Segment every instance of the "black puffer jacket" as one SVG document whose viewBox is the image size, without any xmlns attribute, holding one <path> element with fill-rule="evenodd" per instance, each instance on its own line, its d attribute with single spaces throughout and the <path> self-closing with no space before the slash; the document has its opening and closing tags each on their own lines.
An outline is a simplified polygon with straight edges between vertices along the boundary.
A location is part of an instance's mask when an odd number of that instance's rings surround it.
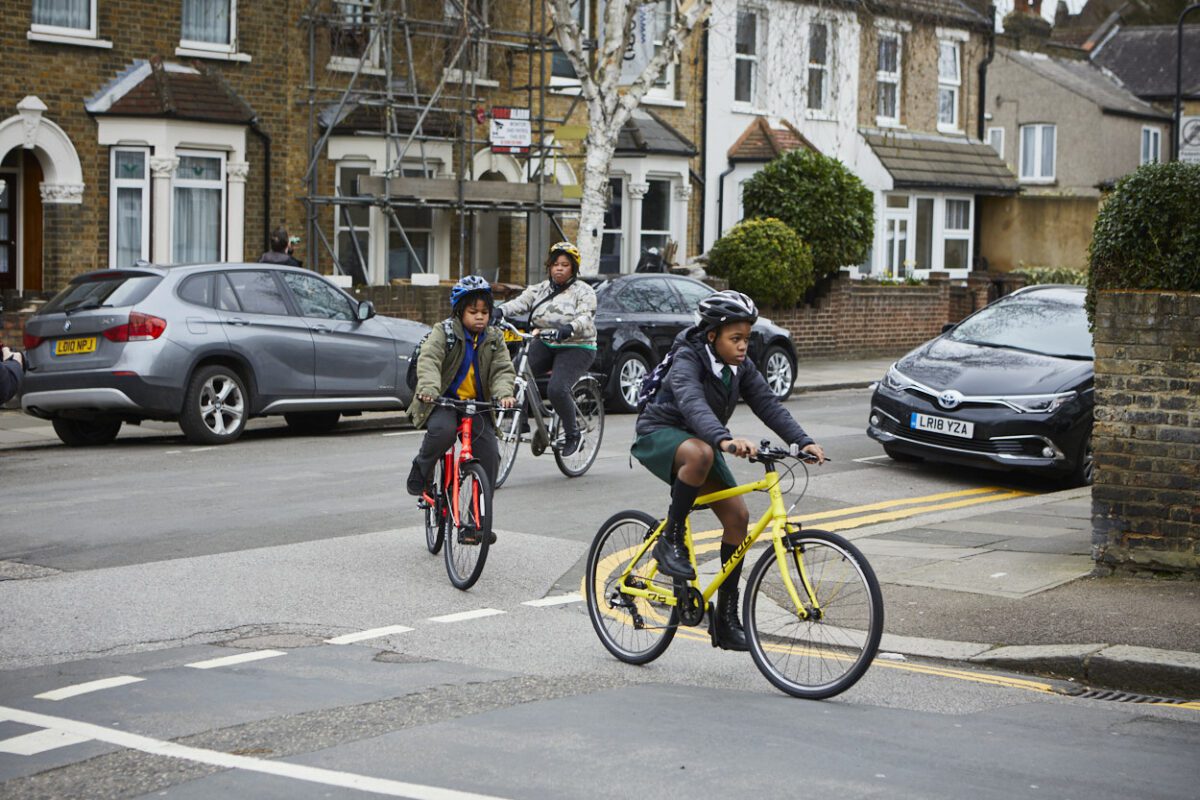
<svg viewBox="0 0 1200 800">
<path fill-rule="evenodd" d="M 740 397 L 744 398 L 756 415 L 788 444 L 795 443 L 802 447 L 814 442 L 773 394 L 758 369 L 748 357 L 737 371 L 728 389 L 714 373 L 703 333 L 695 326 L 680 333 L 673 344 L 678 350 L 664 381 L 653 400 L 643 409 L 636 423 L 636 434 L 645 435 L 666 427 L 676 427 L 687 431 L 716 448 L 719 442 L 734 438 L 726 426 Z"/>
</svg>

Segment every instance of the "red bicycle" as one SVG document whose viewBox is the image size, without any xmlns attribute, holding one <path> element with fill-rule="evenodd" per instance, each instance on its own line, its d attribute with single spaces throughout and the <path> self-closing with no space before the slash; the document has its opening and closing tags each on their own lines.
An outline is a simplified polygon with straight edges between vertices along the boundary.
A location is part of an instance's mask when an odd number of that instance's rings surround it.
<svg viewBox="0 0 1200 800">
<path fill-rule="evenodd" d="M 437 554 L 444 547 L 444 559 L 450 581 L 458 589 L 467 590 L 475 584 L 482 572 L 490 545 L 495 539 L 491 526 L 492 485 L 485 469 L 473 456 L 471 443 L 475 416 L 493 411 L 494 405 L 490 402 L 439 397 L 434 400 L 435 405 L 452 408 L 459 412 L 458 443 L 450 448 L 436 463 L 432 482 L 433 494 L 422 494 L 418 501 L 425 514 L 426 545 L 430 553 Z"/>
</svg>

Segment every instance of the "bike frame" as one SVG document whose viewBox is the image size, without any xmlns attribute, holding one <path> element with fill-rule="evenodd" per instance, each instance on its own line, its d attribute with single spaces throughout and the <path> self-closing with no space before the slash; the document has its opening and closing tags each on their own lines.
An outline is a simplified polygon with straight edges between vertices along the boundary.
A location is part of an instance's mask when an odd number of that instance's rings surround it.
<svg viewBox="0 0 1200 800">
<path fill-rule="evenodd" d="M 707 586 L 701 588 L 698 577 L 688 583 L 693 587 L 700 589 L 705 605 L 746 555 L 749 549 L 769 526 L 773 546 L 784 584 L 800 619 L 807 619 L 821 610 L 802 559 L 795 559 L 801 579 L 804 595 L 809 600 L 806 605 L 785 564 L 787 553 L 785 542 L 789 524 L 778 473 L 773 462 L 768 462 L 764 464 L 766 472 L 762 479 L 698 497 L 692 508 L 757 491 L 766 491 L 770 499 L 770 507 L 749 529 L 747 535 Z M 654 602 L 671 606 L 679 604 L 673 589 L 663 589 L 652 582 L 658 573 L 656 565 L 645 578 L 647 585 L 645 589 L 629 586 L 627 580 L 636 566 L 659 538 L 665 525 L 665 519 L 643 543 L 621 574 L 617 584 L 622 594 L 641 597 Z M 685 540 L 693 569 L 697 567 L 689 515 L 685 528 Z"/>
<path fill-rule="evenodd" d="M 518 334 L 524 340 L 518 352 L 515 367 L 516 375 L 514 396 L 516 400 L 514 410 L 526 408 L 529 417 L 534 420 L 539 434 L 548 442 L 552 442 L 553 438 L 546 426 L 544 401 L 537 386 L 536 377 L 529 366 L 528 351 L 531 341 L 534 337 L 530 334 Z M 552 417 L 556 422 L 558 417 L 551 412 Z"/>
<path fill-rule="evenodd" d="M 459 507 L 460 469 L 461 465 L 468 461 L 474 460 L 472 446 L 474 414 L 469 412 L 472 406 L 468 405 L 468 410 L 463 412 L 459 422 L 456 445 L 452 445 L 443 456 L 443 482 L 452 521 L 456 527 L 461 525 L 461 512 Z M 479 497 L 477 488 L 472 498 L 476 518 L 479 519 Z M 457 449 L 457 459 L 455 455 Z"/>
</svg>

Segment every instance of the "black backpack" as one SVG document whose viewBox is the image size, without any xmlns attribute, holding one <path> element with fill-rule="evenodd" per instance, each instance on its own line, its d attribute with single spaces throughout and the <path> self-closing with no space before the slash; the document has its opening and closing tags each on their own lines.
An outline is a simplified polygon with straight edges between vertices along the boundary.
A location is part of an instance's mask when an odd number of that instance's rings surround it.
<svg viewBox="0 0 1200 800">
<path fill-rule="evenodd" d="M 639 413 L 654 400 L 675 358 L 678 346 L 671 348 L 654 368 L 643 380 L 640 387 L 636 404 L 636 408 Z"/>
<path fill-rule="evenodd" d="M 417 383 L 417 364 L 420 354 L 423 345 L 433 331 L 431 329 L 414 348 L 410 355 L 406 376 L 406 383 L 410 391 L 415 391 Z M 441 322 L 447 341 L 447 351 L 456 344 L 456 337 L 451 319 L 446 319 Z"/>
</svg>

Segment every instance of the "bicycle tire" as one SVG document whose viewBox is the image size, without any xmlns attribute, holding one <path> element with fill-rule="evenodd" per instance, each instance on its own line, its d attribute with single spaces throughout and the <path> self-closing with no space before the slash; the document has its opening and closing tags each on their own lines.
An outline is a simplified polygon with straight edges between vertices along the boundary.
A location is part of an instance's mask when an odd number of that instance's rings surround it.
<svg viewBox="0 0 1200 800">
<path fill-rule="evenodd" d="M 675 635 L 678 623 L 677 607 L 655 604 L 643 598 L 624 597 L 628 604 L 617 605 L 616 580 L 628 564 L 628 560 L 660 522 L 642 511 L 628 510 L 613 515 L 600 527 L 589 550 L 585 578 L 585 595 L 588 613 L 596 633 L 607 650 L 620 661 L 638 665 L 649 663 L 665 652 Z M 641 560 L 649 565 L 653 560 L 648 549 Z"/>
<path fill-rule="evenodd" d="M 572 398 L 576 405 L 576 420 L 581 436 L 579 448 L 570 456 L 562 456 L 556 447 L 554 453 L 556 462 L 561 472 L 568 477 L 578 477 L 586 473 L 596 459 L 603 436 L 604 424 L 604 406 L 603 393 L 594 378 L 586 376 L 575 383 L 572 389 Z"/>
<path fill-rule="evenodd" d="M 875 574 L 861 552 L 842 536 L 819 530 L 807 530 L 791 535 L 785 547 L 790 556 L 788 570 L 798 592 L 805 596 L 795 559 L 801 557 L 822 612 L 819 619 L 799 620 L 784 586 L 773 546 L 757 561 L 748 578 L 743 605 L 743 620 L 749 649 L 756 666 L 775 687 L 796 698 L 825 699 L 846 691 L 863 676 L 876 655 L 883 629 L 884 613 L 881 589 Z"/>
<path fill-rule="evenodd" d="M 432 483 L 434 491 L 435 504 L 425 509 L 425 529 L 427 550 L 433 555 L 437 555 L 443 546 L 446 524 L 445 488 L 443 484 L 442 475 L 443 469 L 442 465 L 443 459 L 439 458 L 435 463 Z"/>
<path fill-rule="evenodd" d="M 482 465 L 475 462 L 467 462 L 460 468 L 458 495 L 460 520 L 458 526 L 448 519 L 445 540 L 444 556 L 447 573 L 452 585 L 461 590 L 470 589 L 478 580 L 484 567 L 490 545 L 486 535 L 480 535 L 477 543 L 470 544 L 462 541 L 469 527 L 483 534 L 491 532 L 491 508 L 492 494 L 488 477 Z"/>
<path fill-rule="evenodd" d="M 499 455 L 499 465 L 494 488 L 499 489 L 504 483 L 511 471 L 520 448 L 521 426 L 525 418 L 524 408 L 518 408 L 500 411 L 497 416 L 496 432 Z"/>
</svg>

